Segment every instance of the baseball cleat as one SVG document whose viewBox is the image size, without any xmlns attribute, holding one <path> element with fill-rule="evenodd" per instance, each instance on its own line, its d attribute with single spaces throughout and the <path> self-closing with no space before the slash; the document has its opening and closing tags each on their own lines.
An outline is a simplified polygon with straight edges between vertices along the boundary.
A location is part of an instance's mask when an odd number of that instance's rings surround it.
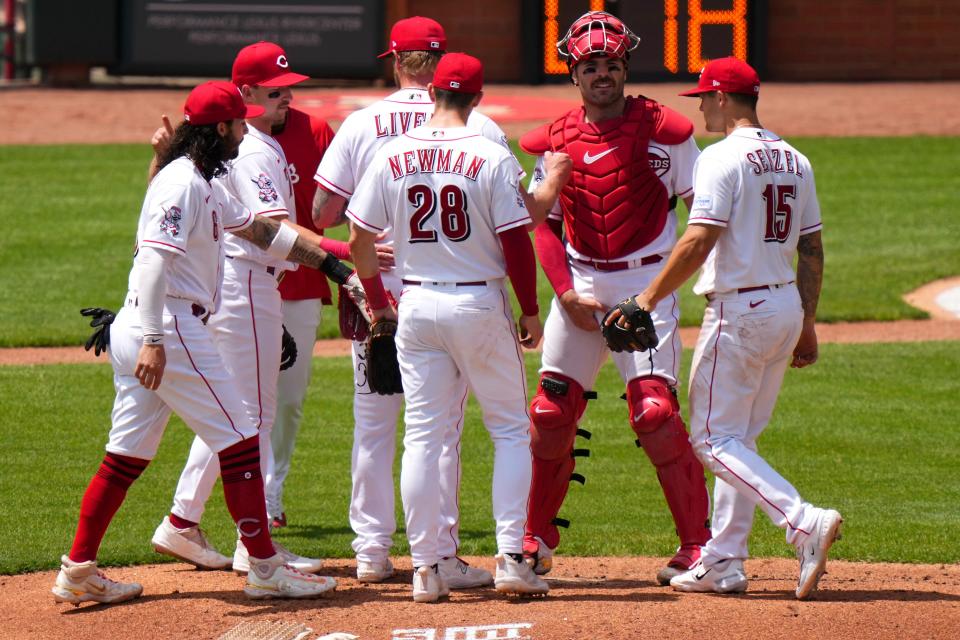
<svg viewBox="0 0 960 640">
<path fill-rule="evenodd" d="M 693 568 L 671 579 L 670 585 L 674 590 L 686 592 L 741 593 L 746 592 L 748 581 L 743 568 L 743 560 L 734 558 L 720 561 L 708 567 L 700 561 Z"/>
<path fill-rule="evenodd" d="M 287 520 L 285 512 L 283 512 L 278 516 L 274 516 L 271 521 L 270 527 L 273 529 L 282 528 L 287 526 Z"/>
<path fill-rule="evenodd" d="M 545 575 L 552 570 L 553 552 L 541 538 L 534 536 L 537 546 L 536 551 L 532 552 L 525 551 L 525 555 L 533 560 L 533 571 L 538 575 Z"/>
<path fill-rule="evenodd" d="M 657 582 L 662 586 L 669 586 L 671 579 L 693 568 L 700 559 L 701 549 L 699 545 L 681 545 L 673 557 L 666 566 L 659 571 L 656 577 Z"/>
<path fill-rule="evenodd" d="M 797 555 L 800 562 L 800 574 L 796 591 L 796 599 L 806 599 L 817 588 L 820 578 L 824 574 L 829 550 L 834 542 L 841 537 L 841 527 L 843 520 L 839 512 L 835 510 L 822 510 L 817 520 L 816 528 L 803 543 L 797 546 Z"/>
<path fill-rule="evenodd" d="M 389 558 L 381 562 L 371 562 L 358 560 L 356 573 L 358 581 L 362 583 L 379 583 L 384 581 L 393 576 L 394 568 Z"/>
<path fill-rule="evenodd" d="M 316 559 L 300 556 L 290 551 L 274 539 L 272 542 L 274 549 L 284 560 L 285 564 L 299 571 L 306 573 L 315 573 L 321 569 L 323 565 L 323 559 Z M 247 574 L 250 569 L 250 564 L 248 552 L 242 541 L 238 539 L 236 549 L 232 563 L 233 569 L 237 574 L 242 575 Z"/>
<path fill-rule="evenodd" d="M 52 591 L 56 603 L 69 603 L 79 606 L 82 602 L 116 603 L 131 600 L 140 596 L 143 589 L 139 583 L 122 583 L 111 580 L 98 570 L 96 561 L 88 561 L 80 563 L 73 562 L 66 554 L 61 557 L 61 568 Z"/>
<path fill-rule="evenodd" d="M 244 588 L 244 594 L 253 599 L 263 599 L 280 598 L 293 599 L 316 598 L 336 589 L 336 582 L 333 577 L 311 575 L 302 572 L 285 563 L 285 559 L 283 553 L 278 553 L 270 558 L 264 559 L 248 558 L 250 569 L 247 575 L 247 583 Z"/>
<path fill-rule="evenodd" d="M 494 579 L 490 572 L 478 567 L 473 567 L 458 557 L 454 556 L 441 559 L 438 564 L 438 571 L 450 589 L 466 589 L 487 586 L 493 583 Z"/>
<path fill-rule="evenodd" d="M 203 570 L 221 570 L 230 568 L 232 560 L 228 557 L 219 553 L 208 541 L 202 530 L 197 526 L 184 529 L 178 529 L 169 521 L 169 516 L 165 516 L 162 522 L 155 531 L 151 541 L 156 552 L 176 558 L 193 565 L 197 568 Z"/>
<path fill-rule="evenodd" d="M 549 591 L 549 585 L 535 573 L 533 559 L 529 557 L 524 557 L 519 561 L 509 554 L 501 554 L 496 556 L 496 576 L 494 581 L 498 592 L 502 593 L 520 595 L 546 595 Z"/>
<path fill-rule="evenodd" d="M 426 603 L 435 602 L 441 597 L 449 596 L 450 590 L 443 578 L 438 572 L 437 565 L 431 566 L 422 566 L 416 569 L 413 574 L 413 601 L 420 603 Z"/>
</svg>

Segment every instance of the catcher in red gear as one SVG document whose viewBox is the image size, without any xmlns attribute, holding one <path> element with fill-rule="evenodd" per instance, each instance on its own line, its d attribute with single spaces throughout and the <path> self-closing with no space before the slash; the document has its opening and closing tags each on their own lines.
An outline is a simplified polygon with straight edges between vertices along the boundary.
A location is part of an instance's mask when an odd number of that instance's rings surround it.
<svg viewBox="0 0 960 640">
<path fill-rule="evenodd" d="M 546 323 L 541 376 L 530 410 L 534 463 L 524 550 L 536 559 L 538 573 L 547 573 L 560 538 L 557 526 L 569 526 L 568 520 L 557 517 L 571 481 L 585 482 L 584 476 L 574 472 L 576 458 L 590 452 L 574 446 L 577 436 L 590 437 L 587 431 L 577 428 L 598 373 L 610 353 L 598 326 L 606 310 L 642 288 L 659 272 L 676 241 L 677 223 L 674 208 L 679 197 L 692 203 L 692 166 L 699 153 L 690 120 L 648 98 L 624 95 L 630 53 L 640 40 L 621 20 L 606 12 L 588 12 L 575 21 L 557 47 L 569 64 L 572 83 L 578 88 L 584 105 L 521 137 L 521 148 L 539 157 L 549 151 L 564 151 L 573 159 L 573 172 L 547 222 L 535 230 L 536 251 L 556 294 Z M 613 352 L 612 357 L 626 385 L 629 420 L 638 442 L 654 466 L 679 536 L 679 549 L 657 576 L 662 585 L 697 562 L 701 546 L 709 539 L 708 500 L 703 469 L 692 451 L 675 392 L 681 347 L 677 333 L 679 311 L 676 296 L 663 300 L 651 314 L 659 344 L 646 352 Z M 533 189 L 546 174 L 541 161 L 533 175 Z"/>
</svg>

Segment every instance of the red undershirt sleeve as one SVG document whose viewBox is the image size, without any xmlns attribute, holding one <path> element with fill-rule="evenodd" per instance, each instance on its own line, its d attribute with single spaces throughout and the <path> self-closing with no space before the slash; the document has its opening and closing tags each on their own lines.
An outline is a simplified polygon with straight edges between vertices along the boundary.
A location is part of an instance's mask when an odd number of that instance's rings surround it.
<svg viewBox="0 0 960 640">
<path fill-rule="evenodd" d="M 537 254 L 542 268 L 553 288 L 558 298 L 567 291 L 573 289 L 572 278 L 567 264 L 566 255 L 560 236 L 562 227 L 562 221 L 549 219 L 544 223 L 538 226 L 534 232 L 534 240 Z"/>
<path fill-rule="evenodd" d="M 332 254 L 340 260 L 351 260 L 351 255 L 349 245 L 346 241 L 339 241 L 331 238 L 323 237 L 319 246 L 327 252 Z"/>
<path fill-rule="evenodd" d="M 503 249 L 506 265 L 506 270 L 520 305 L 523 314 L 529 316 L 538 315 L 539 311 L 537 300 L 536 281 L 536 262 L 533 248 L 525 226 L 517 226 L 498 234 Z"/>
</svg>

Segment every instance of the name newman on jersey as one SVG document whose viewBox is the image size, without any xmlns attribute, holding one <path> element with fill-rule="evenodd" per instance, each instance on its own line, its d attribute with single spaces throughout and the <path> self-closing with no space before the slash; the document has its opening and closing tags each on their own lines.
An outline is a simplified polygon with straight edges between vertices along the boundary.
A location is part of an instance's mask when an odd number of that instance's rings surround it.
<svg viewBox="0 0 960 640">
<path fill-rule="evenodd" d="M 419 173 L 433 173 L 456 174 L 461 175 L 475 182 L 480 171 L 487 161 L 485 158 L 462 151 L 456 152 L 452 149 L 441 149 L 429 147 L 406 151 L 401 154 L 393 155 L 388 157 L 388 163 L 393 179 L 398 180 L 406 176 Z"/>
</svg>

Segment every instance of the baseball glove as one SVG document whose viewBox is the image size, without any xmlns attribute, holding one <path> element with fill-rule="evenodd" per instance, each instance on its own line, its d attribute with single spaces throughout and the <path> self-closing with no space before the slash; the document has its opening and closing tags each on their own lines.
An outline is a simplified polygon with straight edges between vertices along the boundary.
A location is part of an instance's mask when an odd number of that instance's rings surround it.
<svg viewBox="0 0 960 640">
<path fill-rule="evenodd" d="M 297 360 L 298 352 L 296 341 L 288 331 L 285 326 L 282 326 L 283 331 L 282 340 L 281 362 L 279 370 L 283 371 L 293 366 Z"/>
<path fill-rule="evenodd" d="M 81 310 L 82 316 L 91 317 L 90 326 L 94 328 L 94 332 L 86 341 L 84 345 L 85 350 L 88 351 L 93 347 L 95 351 L 95 356 L 99 356 L 102 352 L 106 352 L 110 342 L 110 326 L 115 318 L 115 314 L 107 309 L 99 308 L 85 308 Z"/>
<path fill-rule="evenodd" d="M 355 341 L 365 341 L 369 334 L 370 325 L 369 318 L 369 312 L 364 298 L 356 302 L 347 288 L 341 284 L 338 299 L 339 325 L 342 337 Z M 359 294 L 364 293 L 361 287 Z M 363 310 L 359 304 L 364 304 Z"/>
<path fill-rule="evenodd" d="M 628 297 L 613 307 L 605 314 L 601 327 L 602 333 L 607 344 L 611 351 L 616 352 L 628 351 L 626 352 L 644 351 L 657 347 L 659 339 L 656 333 L 653 320 L 649 312 L 639 308 L 633 297 Z M 622 315 L 616 322 L 607 323 L 608 318 L 613 314 L 615 310 L 619 310 Z"/>
<path fill-rule="evenodd" d="M 397 356 L 395 337 L 398 325 L 396 321 L 383 319 L 372 324 L 365 346 L 365 351 L 367 371 L 367 379 L 371 390 L 381 395 L 390 395 L 396 393 L 403 393 L 402 381 Z"/>
</svg>

